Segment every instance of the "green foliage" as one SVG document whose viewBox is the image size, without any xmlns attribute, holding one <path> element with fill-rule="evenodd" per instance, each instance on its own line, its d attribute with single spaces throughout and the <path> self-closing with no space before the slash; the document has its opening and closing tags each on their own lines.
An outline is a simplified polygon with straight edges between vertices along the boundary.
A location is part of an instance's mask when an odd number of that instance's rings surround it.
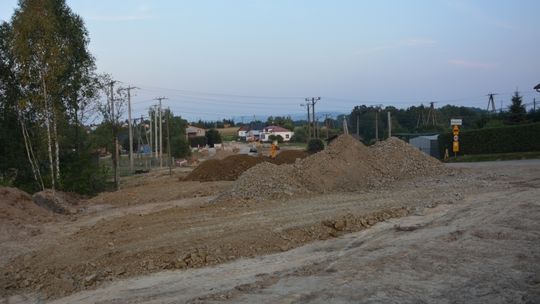
<svg viewBox="0 0 540 304">
<path fill-rule="evenodd" d="M 270 141 L 270 142 L 277 141 L 279 143 L 283 143 L 284 141 L 283 137 L 280 135 L 276 135 L 272 134 L 268 137 Z"/>
<path fill-rule="evenodd" d="M 304 144 L 307 140 L 307 132 L 305 128 L 303 127 L 295 127 L 294 130 L 294 134 L 291 139 L 292 142 L 304 142 Z"/>
<path fill-rule="evenodd" d="M 189 143 L 191 147 L 199 147 L 206 146 L 208 142 L 208 140 L 206 136 L 195 136 L 197 137 L 193 137 L 189 138 Z"/>
<path fill-rule="evenodd" d="M 191 155 L 191 150 L 189 142 L 186 140 L 185 136 L 178 136 L 171 139 L 171 148 L 172 156 L 176 158 L 183 158 L 187 157 Z"/>
<path fill-rule="evenodd" d="M 463 155 L 476 154 L 502 153 L 517 152 L 540 151 L 540 122 L 533 124 L 527 124 L 515 126 L 510 126 L 499 128 L 487 128 L 460 132 L 459 136 L 460 148 L 459 154 Z M 439 135 L 439 145 L 442 156 L 446 148 L 451 153 L 452 149 L 453 135 L 449 133 Z"/>
<path fill-rule="evenodd" d="M 277 125 L 292 131 L 294 128 L 294 123 L 290 116 L 283 117 L 279 116 L 273 117 L 274 116 L 269 116 L 266 122 L 266 126 L 273 125 Z"/>
<path fill-rule="evenodd" d="M 308 141 L 307 152 L 312 153 L 312 154 L 324 150 L 325 146 L 323 141 L 320 139 L 312 139 Z"/>
<path fill-rule="evenodd" d="M 212 128 L 207 131 L 206 132 L 207 144 L 211 147 L 213 147 L 215 143 L 216 144 L 222 143 L 222 139 L 220 134 L 217 130 Z"/>
<path fill-rule="evenodd" d="M 525 123 L 526 121 L 526 110 L 523 104 L 522 103 L 522 96 L 520 96 L 518 91 L 516 91 L 513 96 L 512 99 L 512 103 L 509 107 L 509 114 L 507 118 L 507 123 L 510 124 L 516 124 Z"/>
<path fill-rule="evenodd" d="M 68 155 L 64 155 L 64 165 L 62 169 L 63 174 L 62 179 L 63 191 L 74 192 L 87 195 L 94 195 L 105 190 L 107 185 L 108 169 L 104 166 L 100 166 L 99 163 L 98 155 L 92 155 L 89 153 L 79 154 L 75 153 L 71 153 Z"/>
</svg>

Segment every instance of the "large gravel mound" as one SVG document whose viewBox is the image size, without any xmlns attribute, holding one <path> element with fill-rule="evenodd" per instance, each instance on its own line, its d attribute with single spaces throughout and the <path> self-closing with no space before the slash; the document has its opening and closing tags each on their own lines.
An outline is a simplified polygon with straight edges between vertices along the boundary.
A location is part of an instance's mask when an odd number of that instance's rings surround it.
<svg viewBox="0 0 540 304">
<path fill-rule="evenodd" d="M 238 178 L 230 192 L 221 197 L 268 198 L 278 195 L 289 195 L 304 193 L 320 193 L 340 191 L 355 191 L 380 187 L 390 182 L 410 177 L 429 176 L 449 172 L 440 162 L 397 138 L 391 138 L 372 147 L 367 147 L 349 135 L 341 135 L 324 150 L 309 157 L 297 161 L 293 164 L 277 166 L 269 164 L 259 164 L 248 170 Z"/>
</svg>

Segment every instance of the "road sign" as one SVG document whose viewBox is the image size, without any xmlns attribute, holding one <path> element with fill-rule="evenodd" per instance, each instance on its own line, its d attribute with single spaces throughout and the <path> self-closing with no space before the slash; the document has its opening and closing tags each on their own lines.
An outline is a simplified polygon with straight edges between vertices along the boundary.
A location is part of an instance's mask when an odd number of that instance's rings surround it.
<svg viewBox="0 0 540 304">
<path fill-rule="evenodd" d="M 459 141 L 459 136 L 458 135 L 454 135 L 453 140 L 455 141 Z"/>
<path fill-rule="evenodd" d="M 455 153 L 459 152 L 459 143 L 458 141 L 454 141 L 453 144 L 453 152 Z"/>
<path fill-rule="evenodd" d="M 462 119 L 451 119 L 451 123 L 449 123 L 453 126 L 461 126 L 462 124 Z"/>
</svg>

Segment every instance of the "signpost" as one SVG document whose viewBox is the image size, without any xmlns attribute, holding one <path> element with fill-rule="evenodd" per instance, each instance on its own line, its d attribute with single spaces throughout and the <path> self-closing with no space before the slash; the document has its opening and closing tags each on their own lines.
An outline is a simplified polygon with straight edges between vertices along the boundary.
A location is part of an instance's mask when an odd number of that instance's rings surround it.
<svg viewBox="0 0 540 304">
<path fill-rule="evenodd" d="M 463 125 L 462 124 L 462 119 L 451 119 L 450 124 L 451 122 L 452 128 L 453 138 L 453 142 L 452 149 L 454 153 L 455 158 L 456 157 L 458 152 L 459 152 L 460 147 L 459 146 L 459 130 L 460 132 L 459 126 Z"/>
</svg>

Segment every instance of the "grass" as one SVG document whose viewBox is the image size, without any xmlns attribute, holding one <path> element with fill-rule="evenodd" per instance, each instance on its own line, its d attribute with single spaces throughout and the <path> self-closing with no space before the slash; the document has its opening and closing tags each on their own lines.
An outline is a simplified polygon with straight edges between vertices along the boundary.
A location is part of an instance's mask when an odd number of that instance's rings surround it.
<svg viewBox="0 0 540 304">
<path fill-rule="evenodd" d="M 238 131 L 239 127 L 230 127 L 228 128 L 218 128 L 216 129 L 220 134 L 222 137 L 227 136 L 238 136 Z"/>
<path fill-rule="evenodd" d="M 532 159 L 536 159 L 540 158 L 540 151 L 535 151 L 533 152 L 525 152 L 503 153 L 487 154 L 469 155 L 465 155 L 457 156 L 457 158 L 451 157 L 445 162 L 471 162 L 494 161 L 511 160 Z"/>
</svg>

